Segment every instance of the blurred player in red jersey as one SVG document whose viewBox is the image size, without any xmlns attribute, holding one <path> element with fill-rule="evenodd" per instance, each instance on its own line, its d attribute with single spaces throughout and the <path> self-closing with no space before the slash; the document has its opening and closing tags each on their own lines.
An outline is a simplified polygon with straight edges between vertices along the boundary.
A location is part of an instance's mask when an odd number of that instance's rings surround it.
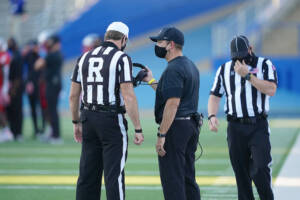
<svg viewBox="0 0 300 200">
<path fill-rule="evenodd" d="M 7 47 L 6 42 L 2 39 L 0 37 L 0 129 L 0 143 L 3 142 L 11 141 L 13 140 L 13 136 L 8 126 L 6 117 L 5 108 L 10 102 L 9 91 L 9 72 L 10 56 L 6 49 L 7 49 Z"/>
</svg>

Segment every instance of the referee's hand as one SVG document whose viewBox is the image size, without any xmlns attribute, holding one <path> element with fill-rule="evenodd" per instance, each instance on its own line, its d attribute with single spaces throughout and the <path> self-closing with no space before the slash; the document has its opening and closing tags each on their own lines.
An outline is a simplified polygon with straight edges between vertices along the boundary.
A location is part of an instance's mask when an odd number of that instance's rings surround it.
<svg viewBox="0 0 300 200">
<path fill-rule="evenodd" d="M 219 123 L 217 117 L 213 116 L 215 117 L 211 117 L 209 121 L 209 127 L 211 131 L 218 132 L 218 127 Z"/>
<path fill-rule="evenodd" d="M 237 60 L 235 63 L 234 69 L 236 73 L 238 73 L 241 77 L 245 77 L 249 72 L 248 68 L 244 60 L 243 60 L 241 64 L 241 62 Z"/>
<path fill-rule="evenodd" d="M 142 133 L 135 133 L 134 138 L 134 144 L 139 145 L 141 145 L 144 140 L 144 137 Z"/>
<path fill-rule="evenodd" d="M 74 140 L 78 143 L 82 143 L 82 127 L 80 123 L 76 124 L 73 125 L 74 135 Z"/>
<path fill-rule="evenodd" d="M 165 141 L 165 137 L 158 137 L 157 140 L 156 149 L 156 153 L 157 151 L 158 155 L 162 157 L 165 156 L 166 152 L 164 148 Z"/>
</svg>

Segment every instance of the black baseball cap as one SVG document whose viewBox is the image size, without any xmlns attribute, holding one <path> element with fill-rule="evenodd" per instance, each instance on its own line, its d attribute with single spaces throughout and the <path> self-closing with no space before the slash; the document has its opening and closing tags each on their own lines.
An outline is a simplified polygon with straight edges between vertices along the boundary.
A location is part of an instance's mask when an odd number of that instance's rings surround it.
<svg viewBox="0 0 300 200">
<path fill-rule="evenodd" d="M 166 27 L 162 29 L 157 36 L 151 36 L 150 39 L 155 42 L 159 41 L 157 40 L 162 40 L 173 41 L 177 44 L 181 45 L 182 47 L 184 44 L 184 36 L 182 32 L 178 29 L 174 27 Z"/>
<path fill-rule="evenodd" d="M 59 36 L 56 34 L 51 35 L 48 39 L 48 40 L 52 42 L 53 42 L 53 44 L 59 43 L 61 41 Z"/>
<path fill-rule="evenodd" d="M 240 35 L 235 37 L 234 37 L 231 42 L 231 57 L 232 59 L 243 58 L 247 56 L 248 55 L 248 51 L 250 47 L 249 42 L 249 41 L 246 36 Z"/>
</svg>

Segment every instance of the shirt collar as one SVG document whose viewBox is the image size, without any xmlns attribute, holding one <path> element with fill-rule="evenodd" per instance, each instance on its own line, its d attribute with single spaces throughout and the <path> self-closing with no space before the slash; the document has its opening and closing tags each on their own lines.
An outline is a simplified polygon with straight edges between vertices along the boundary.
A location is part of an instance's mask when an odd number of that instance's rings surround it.
<svg viewBox="0 0 300 200">
<path fill-rule="evenodd" d="M 184 56 L 178 56 L 174 58 L 168 62 L 169 64 L 176 60 L 186 57 Z"/>
</svg>

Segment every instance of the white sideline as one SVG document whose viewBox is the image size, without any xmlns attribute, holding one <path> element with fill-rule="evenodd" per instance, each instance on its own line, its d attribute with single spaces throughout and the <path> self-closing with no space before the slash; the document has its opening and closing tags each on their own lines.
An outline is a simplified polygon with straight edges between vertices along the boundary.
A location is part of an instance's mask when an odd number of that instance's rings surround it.
<svg viewBox="0 0 300 200">
<path fill-rule="evenodd" d="M 287 200 L 285 199 L 294 200 L 298 200 L 300 195 L 300 138 L 299 133 L 295 143 L 290 152 L 276 180 L 274 186 L 274 192 L 275 200 Z M 286 179 L 291 178 L 295 181 L 290 181 Z"/>
</svg>

